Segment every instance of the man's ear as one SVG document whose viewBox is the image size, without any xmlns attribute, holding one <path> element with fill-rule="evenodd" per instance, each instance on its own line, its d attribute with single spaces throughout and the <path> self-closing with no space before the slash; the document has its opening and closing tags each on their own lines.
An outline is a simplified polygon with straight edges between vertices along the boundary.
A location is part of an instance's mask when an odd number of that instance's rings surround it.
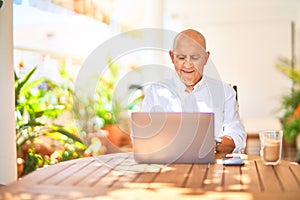
<svg viewBox="0 0 300 200">
<path fill-rule="evenodd" d="M 171 59 L 173 64 L 174 64 L 174 54 L 172 50 L 170 50 L 169 53 Z"/>
<path fill-rule="evenodd" d="M 206 57 L 205 64 L 205 66 L 209 58 L 210 54 L 210 52 L 208 50 L 206 53 Z"/>
</svg>

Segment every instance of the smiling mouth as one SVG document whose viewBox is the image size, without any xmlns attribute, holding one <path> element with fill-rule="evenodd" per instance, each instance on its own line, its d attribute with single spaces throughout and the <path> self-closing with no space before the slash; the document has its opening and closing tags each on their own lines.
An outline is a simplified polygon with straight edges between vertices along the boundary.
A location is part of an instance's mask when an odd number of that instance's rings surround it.
<svg viewBox="0 0 300 200">
<path fill-rule="evenodd" d="M 184 73 L 193 73 L 195 71 L 193 70 L 180 70 Z"/>
</svg>

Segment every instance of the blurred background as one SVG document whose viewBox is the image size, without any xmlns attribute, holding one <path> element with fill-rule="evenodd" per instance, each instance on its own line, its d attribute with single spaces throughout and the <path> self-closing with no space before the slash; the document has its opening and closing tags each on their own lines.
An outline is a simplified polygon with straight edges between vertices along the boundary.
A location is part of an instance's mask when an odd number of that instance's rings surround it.
<svg viewBox="0 0 300 200">
<path fill-rule="evenodd" d="M 211 59 L 218 71 L 222 80 L 237 86 L 241 117 L 248 132 L 254 132 L 262 129 L 275 128 L 279 127 L 278 112 L 282 95 L 291 89 L 292 82 L 274 67 L 281 57 L 289 59 L 299 60 L 300 44 L 300 0 L 294 0 L 228 0 L 224 1 L 218 0 L 207 1 L 201 0 L 153 0 L 149 1 L 145 0 L 13 0 L 14 61 L 15 67 L 23 66 L 24 73 L 34 66 L 39 65 L 38 74 L 56 78 L 57 65 L 64 61 L 68 70 L 72 76 L 76 76 L 85 58 L 100 44 L 104 41 L 119 33 L 139 28 L 160 28 L 178 31 L 188 28 L 193 28 L 203 33 L 207 40 L 207 48 L 211 53 Z M 139 65 L 136 58 L 127 65 Z M 164 58 L 163 63 L 170 64 L 168 60 Z"/>
</svg>

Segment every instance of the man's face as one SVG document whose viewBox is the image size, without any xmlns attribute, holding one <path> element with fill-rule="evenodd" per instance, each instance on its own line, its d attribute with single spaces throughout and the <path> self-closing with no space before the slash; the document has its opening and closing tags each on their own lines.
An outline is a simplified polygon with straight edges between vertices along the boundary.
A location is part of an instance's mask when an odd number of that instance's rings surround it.
<svg viewBox="0 0 300 200">
<path fill-rule="evenodd" d="M 196 41 L 188 37 L 179 37 L 174 45 L 174 51 L 170 51 L 170 56 L 175 67 L 175 69 L 182 82 L 188 87 L 192 87 L 198 82 L 199 82 L 203 74 L 204 66 L 207 61 L 209 56 L 209 52 L 206 52 L 202 46 L 201 41 Z"/>
</svg>

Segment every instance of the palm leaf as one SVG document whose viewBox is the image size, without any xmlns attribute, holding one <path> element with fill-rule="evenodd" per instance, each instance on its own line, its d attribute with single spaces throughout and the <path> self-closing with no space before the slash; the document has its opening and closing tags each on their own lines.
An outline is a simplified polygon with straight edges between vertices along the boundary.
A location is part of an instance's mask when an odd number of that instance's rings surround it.
<svg viewBox="0 0 300 200">
<path fill-rule="evenodd" d="M 295 68 L 292 68 L 291 63 L 288 59 L 284 58 L 280 58 L 279 60 L 278 58 L 278 62 L 275 66 L 277 69 L 289 78 L 294 81 L 298 83 L 300 83 L 300 71 L 298 67 L 296 66 L 293 67 Z"/>
<path fill-rule="evenodd" d="M 36 111 L 35 110 L 35 114 L 34 112 L 36 118 L 43 117 L 41 116 L 46 116 L 50 118 L 54 118 L 56 117 L 64 111 L 63 108 L 65 107 L 61 108 L 55 107 L 56 108 L 52 108 Z"/>
<path fill-rule="evenodd" d="M 33 88 L 39 85 L 46 80 L 44 79 L 46 78 L 40 78 L 38 79 L 37 79 L 29 83 L 24 84 L 22 88 L 21 88 L 19 92 L 19 96 L 21 96 L 26 93 Z"/>
<path fill-rule="evenodd" d="M 64 128 L 61 126 L 57 125 L 53 125 L 48 128 L 50 128 L 50 132 L 58 132 L 70 138 L 75 141 L 80 142 L 78 143 L 84 144 L 82 140 L 78 137 L 72 133 L 68 131 Z"/>
<path fill-rule="evenodd" d="M 33 81 L 29 83 L 28 82 L 31 77 L 35 71 L 36 71 L 37 67 L 34 67 L 31 71 L 26 74 L 22 79 L 19 79 L 16 73 L 17 72 L 14 72 L 15 82 L 15 105 L 19 104 L 18 103 L 18 98 L 27 92 L 34 87 L 38 85 L 44 81 L 44 78 L 41 78 Z"/>
<path fill-rule="evenodd" d="M 38 67 L 34 67 L 31 71 L 24 76 L 21 80 L 15 78 L 15 86 L 16 92 L 19 92 L 15 94 L 18 94 L 19 93 L 21 89 L 28 81 L 36 70 L 37 68 Z M 16 72 L 15 75 L 16 77 Z"/>
</svg>

